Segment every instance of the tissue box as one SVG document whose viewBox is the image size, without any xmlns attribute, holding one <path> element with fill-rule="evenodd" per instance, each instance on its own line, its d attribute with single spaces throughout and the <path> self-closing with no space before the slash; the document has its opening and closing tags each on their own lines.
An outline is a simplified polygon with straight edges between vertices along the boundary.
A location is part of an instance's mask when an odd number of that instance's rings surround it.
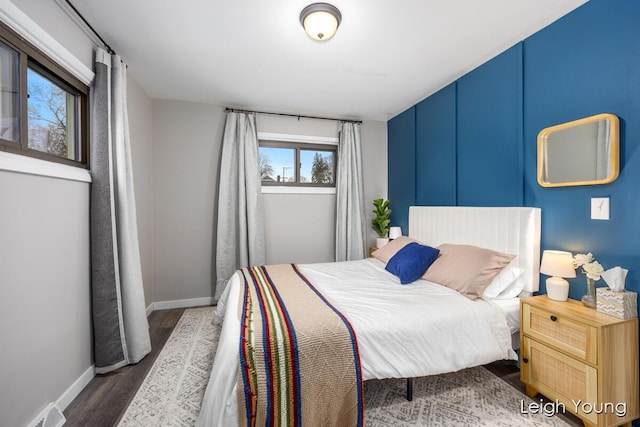
<svg viewBox="0 0 640 427">
<path fill-rule="evenodd" d="M 632 291 L 614 292 L 606 288 L 596 288 L 596 306 L 597 311 L 618 318 L 626 319 L 629 318 L 634 318 L 638 316 L 637 309 L 637 293 Z"/>
</svg>

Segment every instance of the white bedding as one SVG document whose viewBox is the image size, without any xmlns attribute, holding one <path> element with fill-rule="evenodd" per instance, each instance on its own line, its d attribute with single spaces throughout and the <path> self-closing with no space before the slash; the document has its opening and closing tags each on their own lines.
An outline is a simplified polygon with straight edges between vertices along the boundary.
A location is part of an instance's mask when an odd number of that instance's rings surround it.
<svg viewBox="0 0 640 427">
<path fill-rule="evenodd" d="M 511 332 L 502 309 L 497 305 L 481 299 L 473 301 L 448 288 L 422 280 L 403 286 L 396 277 L 385 271 L 383 263 L 372 258 L 364 260 L 334 263 L 300 265 L 301 270 L 325 297 L 349 319 L 356 333 L 364 379 L 416 377 L 454 371 L 503 359 L 518 359 L 511 347 Z M 224 321 L 216 356 L 197 426 L 226 426 L 237 425 L 236 385 L 238 369 L 239 326 L 237 304 L 240 287 L 239 279 L 234 274 L 217 305 L 216 321 Z"/>
<path fill-rule="evenodd" d="M 502 311 L 510 330 L 512 334 L 518 333 L 520 329 L 520 298 L 511 298 L 507 299 L 495 299 L 490 301 L 499 306 Z"/>
</svg>

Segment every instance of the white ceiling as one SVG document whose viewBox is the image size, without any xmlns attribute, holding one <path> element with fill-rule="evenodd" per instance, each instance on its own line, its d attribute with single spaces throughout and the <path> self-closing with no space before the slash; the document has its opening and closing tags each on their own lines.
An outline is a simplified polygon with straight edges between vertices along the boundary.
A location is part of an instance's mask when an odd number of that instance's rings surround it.
<svg viewBox="0 0 640 427">
<path fill-rule="evenodd" d="M 276 112 L 369 120 L 387 120 L 587 1 L 577 0 L 330 0 L 341 11 L 343 19 L 335 38 L 322 44 L 307 38 L 299 22 L 299 13 L 311 0 L 178 0 L 72 0 L 72 2 L 100 34 L 128 62 L 130 74 L 153 98 L 192 101 Z"/>
</svg>

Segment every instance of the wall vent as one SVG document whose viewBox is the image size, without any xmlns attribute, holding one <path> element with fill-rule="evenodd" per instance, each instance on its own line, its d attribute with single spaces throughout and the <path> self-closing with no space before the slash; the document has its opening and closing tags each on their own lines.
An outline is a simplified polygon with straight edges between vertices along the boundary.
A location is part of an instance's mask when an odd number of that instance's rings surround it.
<svg viewBox="0 0 640 427">
<path fill-rule="evenodd" d="M 28 425 L 28 427 L 61 427 L 66 421 L 66 420 L 63 414 L 56 405 L 52 402 L 47 405 Z"/>
</svg>

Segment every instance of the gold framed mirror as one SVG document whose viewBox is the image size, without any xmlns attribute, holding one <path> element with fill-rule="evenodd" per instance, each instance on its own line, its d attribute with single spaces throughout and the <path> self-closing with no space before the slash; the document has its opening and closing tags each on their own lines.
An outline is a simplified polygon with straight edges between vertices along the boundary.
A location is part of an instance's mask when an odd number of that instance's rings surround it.
<svg viewBox="0 0 640 427">
<path fill-rule="evenodd" d="M 543 129 L 538 135 L 537 180 L 542 187 L 573 186 L 603 184 L 612 182 L 619 176 L 619 158 L 620 154 L 619 139 L 619 118 L 613 114 L 603 113 Z"/>
</svg>

